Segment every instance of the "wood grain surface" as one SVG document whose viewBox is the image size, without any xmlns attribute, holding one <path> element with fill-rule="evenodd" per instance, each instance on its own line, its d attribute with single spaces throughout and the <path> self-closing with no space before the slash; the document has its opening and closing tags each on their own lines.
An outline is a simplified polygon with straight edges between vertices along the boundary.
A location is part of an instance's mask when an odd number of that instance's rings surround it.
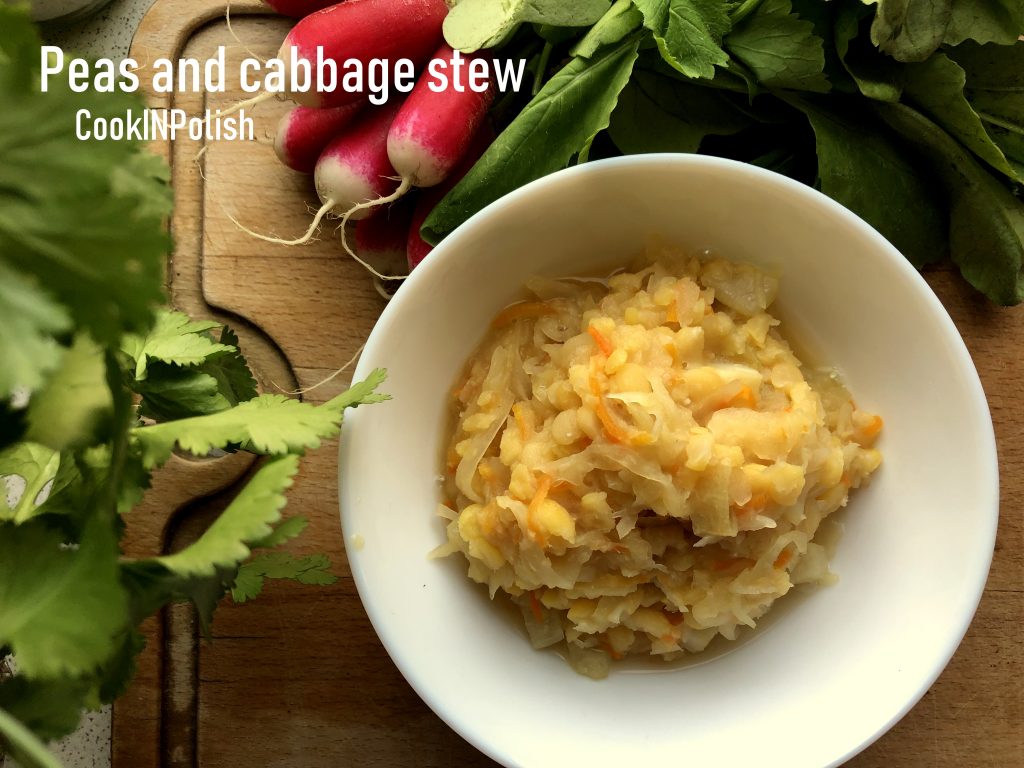
<svg viewBox="0 0 1024 768">
<path fill-rule="evenodd" d="M 354 766 L 493 766 L 438 719 L 405 683 L 377 639 L 360 604 L 347 565 L 338 519 L 335 444 L 329 444 L 307 457 L 289 499 L 289 511 L 307 516 L 312 525 L 294 549 L 330 553 L 339 581 L 327 589 L 271 582 L 260 599 L 239 607 L 226 600 L 217 613 L 211 640 L 201 639 L 189 610 L 177 608 L 151 620 L 137 680 L 114 710 L 114 768 L 277 766 L 291 768 Z M 309 179 L 280 167 L 269 143 L 285 104 L 272 100 L 251 112 L 257 124 L 256 141 L 201 144 L 185 140 L 153 147 L 171 161 L 177 207 L 171 224 L 176 244 L 167 280 L 172 303 L 197 317 L 213 317 L 235 327 L 265 391 L 288 391 L 311 386 L 347 362 L 365 340 L 383 305 L 360 266 L 343 257 L 331 227 L 325 227 L 320 241 L 297 249 L 257 241 L 232 223 L 291 238 L 304 230 L 317 201 Z M 991 575 L 975 620 L 952 662 L 919 704 L 885 736 L 847 764 L 856 768 L 1024 766 L 1024 648 L 1018 633 L 1024 619 L 1024 409 L 1024 309 L 997 309 L 975 295 L 950 271 L 927 276 L 967 341 L 988 395 L 997 434 L 1001 473 L 1001 519 Z M 290 25 L 254 0 L 231 3 L 232 35 L 224 21 L 224 0 L 157 0 L 137 33 L 131 55 L 145 63 L 159 56 L 207 58 L 220 45 L 227 45 L 229 62 L 245 55 L 273 56 Z M 127 554 L 171 550 L 194 537 L 233 494 L 235 483 L 253 469 L 251 458 L 237 457 L 199 462 L 175 459 L 128 523 Z M 245 98 L 234 82 L 225 94 L 151 97 L 152 105 L 182 107 L 195 114 Z M 327 399 L 349 383 L 345 374 L 303 396 L 316 403 Z"/>
</svg>

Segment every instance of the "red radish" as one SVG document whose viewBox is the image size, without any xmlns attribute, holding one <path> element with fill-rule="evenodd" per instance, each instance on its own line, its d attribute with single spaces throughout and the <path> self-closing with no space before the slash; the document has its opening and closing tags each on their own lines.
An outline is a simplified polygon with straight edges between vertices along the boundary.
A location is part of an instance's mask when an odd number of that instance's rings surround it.
<svg viewBox="0 0 1024 768">
<path fill-rule="evenodd" d="M 413 185 L 420 187 L 431 187 L 444 180 L 464 155 L 494 98 L 494 91 L 489 80 L 490 66 L 484 69 L 488 76 L 483 93 L 466 86 L 461 92 L 451 85 L 441 92 L 434 92 L 429 86 L 432 81 L 430 77 L 421 78 L 409 95 L 391 127 L 388 137 L 388 154 L 394 168 Z M 472 63 L 477 60 L 487 61 L 486 57 L 474 54 L 462 55 L 444 43 L 432 58 L 431 66 L 437 61 L 444 62 L 445 71 L 453 71 L 452 61 L 457 56 L 464 60 L 465 71 L 471 71 Z"/>
<path fill-rule="evenodd" d="M 471 62 L 484 57 L 460 54 L 444 43 L 433 57 L 424 76 L 419 79 L 392 123 L 387 140 L 387 152 L 391 165 L 401 177 L 401 183 L 392 194 L 358 205 L 346 212 L 342 219 L 343 226 L 350 218 L 361 216 L 366 209 L 398 200 L 413 186 L 432 187 L 442 182 L 465 155 L 494 97 L 490 81 L 485 82 L 486 89 L 479 93 L 468 86 L 458 90 L 449 80 L 447 89 L 437 92 L 430 87 L 437 82 L 433 75 L 437 64 L 439 71 L 454 71 L 452 60 L 461 57 L 468 72 Z M 342 244 L 351 255 L 343 233 Z M 490 70 L 488 66 L 484 72 L 489 76 Z"/>
<path fill-rule="evenodd" d="M 346 216 L 362 202 L 375 199 L 387 194 L 396 186 L 395 173 L 387 157 L 386 140 L 389 127 L 402 103 L 397 100 L 391 104 L 367 109 L 346 129 L 326 146 L 316 164 L 314 172 L 314 185 L 322 204 L 305 234 L 293 240 L 287 240 L 266 236 L 248 229 L 235 221 L 236 225 L 249 234 L 263 240 L 284 245 L 302 245 L 311 239 L 324 216 L 335 209 L 346 211 Z M 383 278 L 387 278 L 350 252 L 372 273 Z M 358 210 L 357 220 L 368 216 L 373 212 L 367 208 Z"/>
<path fill-rule="evenodd" d="M 412 271 L 434 248 L 424 240 L 420 234 L 420 230 L 424 222 L 434 208 L 458 183 L 464 177 L 493 141 L 495 133 L 486 122 L 475 135 L 469 148 L 459 164 L 449 176 L 442 183 L 423 192 L 416 204 L 409 227 L 406 244 L 407 268 Z"/>
<path fill-rule="evenodd" d="M 450 190 L 449 185 L 445 184 L 430 189 L 423 193 L 416 205 L 407 235 L 406 250 L 407 266 L 410 272 L 424 260 L 434 247 L 425 241 L 420 234 L 420 229 L 432 210 Z"/>
<path fill-rule="evenodd" d="M 390 276 L 404 276 L 406 264 L 406 239 L 413 213 L 414 204 L 412 198 L 407 198 L 396 203 L 377 215 L 358 221 L 355 227 L 354 238 L 357 253 L 368 263 L 381 273 Z"/>
<path fill-rule="evenodd" d="M 314 12 L 336 4 L 340 0 L 263 0 L 265 4 L 280 14 L 296 18 L 302 18 Z"/>
<path fill-rule="evenodd" d="M 410 59 L 417 67 L 428 59 L 442 39 L 442 23 L 449 10 L 445 0 L 349 0 L 312 14 L 300 20 L 288 34 L 278 53 L 278 58 L 290 67 L 293 47 L 297 58 L 308 63 L 314 78 L 317 71 L 317 47 L 322 46 L 324 60 L 333 60 L 338 68 L 338 84 L 333 90 L 321 92 L 313 89 L 288 94 L 298 103 L 314 107 L 337 106 L 360 99 L 366 91 L 365 84 L 362 92 L 353 92 L 341 87 L 347 60 L 357 60 L 365 73 L 372 58 L 395 63 L 400 58 Z M 285 82 L 290 82 L 291 76 L 288 72 Z"/>
<path fill-rule="evenodd" d="M 283 164 L 296 171 L 304 173 L 312 173 L 319 157 L 327 144 L 341 132 L 364 106 L 363 101 L 352 104 L 328 109 L 317 109 L 300 106 L 294 108 L 284 115 L 278 125 L 274 143 L 275 152 Z"/>
<path fill-rule="evenodd" d="M 390 125 L 401 106 L 400 100 L 390 104 L 372 108 L 349 128 L 327 145 L 317 162 L 314 174 L 315 187 L 322 202 L 328 210 L 336 208 L 349 212 L 359 204 L 387 194 L 395 188 L 395 171 L 388 160 L 386 139 Z M 361 219 L 370 215 L 372 210 L 361 209 L 348 218 Z"/>
</svg>

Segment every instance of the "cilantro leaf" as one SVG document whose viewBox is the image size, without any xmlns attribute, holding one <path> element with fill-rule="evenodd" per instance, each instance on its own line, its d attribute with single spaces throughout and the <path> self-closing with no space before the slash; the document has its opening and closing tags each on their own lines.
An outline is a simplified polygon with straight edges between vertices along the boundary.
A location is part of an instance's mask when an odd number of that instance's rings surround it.
<svg viewBox="0 0 1024 768">
<path fill-rule="evenodd" d="M 148 374 L 145 380 L 135 382 L 132 388 L 141 396 L 139 415 L 158 421 L 168 421 L 217 413 L 229 409 L 233 405 L 221 394 L 218 379 L 195 368 L 186 368 L 154 362 L 148 366 Z"/>
<path fill-rule="evenodd" d="M 270 526 L 280 519 L 280 511 L 286 503 L 284 492 L 291 485 L 298 466 L 298 455 L 287 455 L 270 460 L 252 477 L 226 509 L 197 541 L 178 552 L 170 555 L 123 563 L 121 567 L 122 577 L 131 598 L 131 615 L 139 622 L 169 600 L 188 599 L 196 606 L 204 632 L 208 630 L 216 604 L 235 581 L 239 563 L 250 557 L 252 547 L 274 545 L 298 534 L 305 525 L 305 519 L 291 518 L 274 531 Z"/>
<path fill-rule="evenodd" d="M 196 609 L 203 633 L 208 634 L 216 606 L 229 589 L 235 578 L 237 567 L 215 568 L 211 575 L 181 575 L 167 568 L 154 558 L 123 562 L 121 566 L 121 579 L 129 598 L 129 612 L 133 622 L 138 623 L 152 615 L 167 603 L 174 601 L 187 601 L 192 603 Z"/>
<path fill-rule="evenodd" d="M 6 400 L 17 386 L 34 391 L 44 380 L 46 375 L 58 365 L 63 349 L 52 337 L 70 328 L 70 319 L 65 309 L 33 280 L 11 269 L 0 258 L 0 361 L 0 400 Z"/>
<path fill-rule="evenodd" d="M 272 533 L 271 525 L 280 519 L 280 510 L 286 503 L 284 492 L 291 485 L 298 468 L 298 456 L 290 454 L 269 461 L 254 475 L 227 508 L 198 540 L 179 552 L 156 558 L 157 562 L 176 574 L 206 576 L 212 575 L 218 567 L 225 568 L 237 565 L 250 555 L 249 543 L 264 539 Z"/>
<path fill-rule="evenodd" d="M 214 321 L 193 321 L 184 313 L 164 309 L 157 313 L 155 324 L 145 336 L 129 335 L 122 340 L 122 349 L 135 363 L 135 378 L 141 381 L 147 378 L 147 362 L 151 359 L 179 366 L 189 366 L 201 364 L 214 355 L 236 351 L 231 346 L 214 342 L 206 332 L 221 325 Z"/>
<path fill-rule="evenodd" d="M 122 564 L 122 576 L 131 598 L 131 613 L 139 621 L 170 599 L 188 599 L 196 606 L 205 632 L 208 628 L 214 608 L 222 595 L 235 583 L 239 564 L 250 556 L 252 548 L 282 541 L 297 532 L 304 523 L 285 522 L 276 532 L 270 526 L 280 519 L 280 510 L 286 503 L 284 492 L 291 484 L 298 467 L 298 455 L 285 455 L 271 460 L 261 467 L 224 511 L 196 542 L 171 555 Z"/>
<path fill-rule="evenodd" d="M 916 150 L 924 155 L 940 173 L 950 205 L 949 238 L 952 259 L 968 282 L 995 302 L 1006 306 L 1024 301 L 1024 205 L 1009 188 L 979 165 L 964 148 L 937 125 L 907 105 L 878 103 L 874 107 L 876 112 Z"/>
<path fill-rule="evenodd" d="M 924 61 L 936 51 L 943 41 L 952 16 L 953 0 L 878 0 L 875 18 L 871 28 L 871 40 L 881 50 L 900 62 L 915 62 Z"/>
<path fill-rule="evenodd" d="M 136 659 L 146 646 L 146 638 L 137 629 L 128 629 L 117 639 L 115 651 L 100 668 L 97 678 L 95 696 L 101 704 L 109 703 L 124 693 L 136 671 Z"/>
<path fill-rule="evenodd" d="M 22 674 L 0 681 L 0 708 L 14 716 L 38 736 L 44 739 L 58 739 L 70 733 L 78 726 L 90 687 L 89 679 L 82 677 L 71 677 L 52 680 L 29 680 Z"/>
<path fill-rule="evenodd" d="M 94 118 L 112 117 L 143 106 L 140 100 L 129 95 L 91 92 L 75 93 L 59 78 L 44 95 L 39 90 L 39 42 L 33 27 L 22 9 L 0 6 L 0 90 L 5 106 L 0 112 L 0 245 L 3 263 L 33 277 L 64 305 L 78 328 L 89 331 L 100 344 L 115 343 L 125 330 L 144 330 L 151 322 L 153 306 L 163 297 L 164 257 L 170 244 L 160 211 L 166 211 L 171 195 L 165 180 L 154 174 L 155 161 L 139 159 L 140 148 L 133 141 L 79 141 L 74 116 L 81 109 L 88 109 Z M 61 319 L 50 309 L 51 327 Z M 22 343 L 31 344 L 34 336 L 30 333 Z M 42 363 L 53 365 L 52 355 Z"/>
<path fill-rule="evenodd" d="M 0 478 L 15 476 L 21 478 L 24 484 L 19 497 L 12 507 L 7 506 L 7 493 L 0 495 L 0 520 L 8 520 L 18 523 L 25 522 L 36 513 L 40 493 L 56 476 L 61 459 L 58 452 L 46 446 L 28 442 L 12 445 L 0 452 Z M 0 482 L 0 490 L 3 490 L 3 482 Z"/>
<path fill-rule="evenodd" d="M 383 393 L 376 392 L 377 388 L 383 384 L 387 377 L 387 372 L 383 369 L 374 369 L 363 381 L 354 383 L 345 391 L 336 396 L 322 406 L 340 414 L 344 409 L 361 405 L 385 402 L 390 399 L 390 395 Z"/>
<path fill-rule="evenodd" d="M 296 516 L 285 520 L 279 525 L 269 534 L 265 537 L 251 542 L 251 547 L 256 548 L 271 548 L 279 545 L 297 537 L 305 530 L 308 525 L 308 521 L 302 516 Z"/>
<path fill-rule="evenodd" d="M 946 250 L 943 235 L 944 217 L 934 198 L 932 180 L 907 161 L 902 150 L 886 139 L 877 126 L 866 123 L 852 114 L 834 112 L 821 105 L 802 100 L 797 102 L 807 115 L 816 136 L 820 184 L 823 192 L 859 215 L 880 232 L 916 266 L 920 267 L 942 257 Z"/>
<path fill-rule="evenodd" d="M 71 447 L 90 445 L 96 442 L 100 430 L 110 418 L 113 402 L 106 378 L 107 373 L 104 351 L 85 334 L 78 334 L 45 387 L 33 394 L 30 400 L 27 413 L 28 424 L 27 439 L 60 450 Z"/>
<path fill-rule="evenodd" d="M 634 4 L 642 13 L 645 27 L 652 32 L 660 52 L 665 61 L 688 78 L 713 78 L 716 65 L 725 65 L 728 61 L 728 56 L 721 46 L 723 36 L 730 30 L 729 5 L 718 0 L 634 0 Z"/>
<path fill-rule="evenodd" d="M 53 678 L 63 675 L 76 675 L 90 672 L 109 657 L 114 635 L 124 627 L 127 620 L 125 594 L 118 579 L 116 541 L 112 524 L 96 516 L 89 521 L 76 549 L 63 547 L 63 536 L 46 524 L 44 518 L 37 517 L 19 525 L 0 523 L 0 646 L 10 645 L 17 657 L 20 671 L 33 678 Z"/>
<path fill-rule="evenodd" d="M 824 73 L 825 60 L 823 39 L 815 34 L 813 22 L 803 20 L 793 12 L 790 0 L 764 0 L 755 11 L 744 18 L 725 38 L 725 46 L 729 53 L 753 72 L 760 84 L 773 88 L 826 92 L 831 87 Z"/>
<path fill-rule="evenodd" d="M 230 327 L 224 326 L 221 332 L 219 344 L 232 348 L 232 351 L 211 358 L 200 366 L 200 370 L 214 377 L 218 382 L 218 391 L 233 405 L 249 400 L 257 396 L 257 385 L 252 373 L 240 351 L 238 337 Z"/>
<path fill-rule="evenodd" d="M 198 456 L 204 456 L 214 449 L 244 444 L 259 453 L 277 454 L 297 452 L 318 447 L 321 441 L 336 436 L 339 427 L 340 413 L 325 406 L 315 406 L 277 394 L 263 394 L 232 409 L 206 415 L 135 428 L 132 434 L 140 447 L 144 464 L 149 469 L 163 464 L 170 456 L 175 445 Z"/>
<path fill-rule="evenodd" d="M 288 579 L 309 585 L 328 585 L 337 582 L 337 577 L 329 571 L 330 561 L 325 555 L 319 554 L 303 556 L 296 556 L 286 552 L 270 552 L 257 555 L 240 567 L 231 594 L 234 603 L 243 603 L 258 596 L 262 591 L 266 579 Z"/>
<path fill-rule="evenodd" d="M 607 127 L 620 92 L 629 78 L 638 52 L 638 40 L 632 36 L 591 59 L 576 57 L 548 80 L 537 95 L 491 145 L 467 174 L 433 210 L 424 223 L 422 231 L 426 240 L 435 244 L 473 214 L 500 197 L 526 183 L 562 168 L 601 131 Z"/>
<path fill-rule="evenodd" d="M 129 383 L 133 390 L 141 396 L 140 415 L 159 421 L 166 421 L 210 414 L 220 412 L 257 396 L 256 382 L 239 350 L 237 337 L 229 328 L 223 327 L 216 350 L 199 364 L 185 367 L 151 359 L 147 362 L 145 380 L 132 379 Z"/>
</svg>

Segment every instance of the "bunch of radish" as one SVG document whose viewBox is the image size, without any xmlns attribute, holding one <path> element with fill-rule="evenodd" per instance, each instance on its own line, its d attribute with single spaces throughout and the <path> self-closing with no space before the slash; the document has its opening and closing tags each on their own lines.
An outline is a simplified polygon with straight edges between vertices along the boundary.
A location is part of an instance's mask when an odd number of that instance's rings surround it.
<svg viewBox="0 0 1024 768">
<path fill-rule="evenodd" d="M 339 88 L 331 92 L 309 92 L 290 94 L 298 104 L 280 120 L 274 148 L 282 163 L 296 171 L 313 174 L 315 188 L 322 204 L 305 235 L 294 240 L 258 237 L 297 246 L 311 239 L 325 216 L 340 217 L 342 246 L 376 277 L 378 290 L 388 296 L 403 276 L 424 258 L 431 248 L 419 236 L 419 227 L 434 206 L 482 154 L 493 135 L 483 123 L 493 98 L 493 87 L 482 93 L 469 89 L 432 90 L 422 73 L 406 98 L 398 94 L 379 107 L 369 104 L 364 95 Z M 432 59 L 443 59 L 447 67 L 456 53 L 442 39 L 442 23 L 449 9 L 445 0 L 346 0 L 335 5 L 319 0 L 265 0 L 275 11 L 300 18 L 285 40 L 277 57 L 288 63 L 293 53 L 314 65 L 318 46 L 340 66 L 346 60 L 357 59 L 365 66 L 373 59 L 409 58 L 422 72 Z M 349 245 L 344 224 L 355 220 L 354 251 Z M 476 56 L 462 55 L 467 64 Z"/>
</svg>

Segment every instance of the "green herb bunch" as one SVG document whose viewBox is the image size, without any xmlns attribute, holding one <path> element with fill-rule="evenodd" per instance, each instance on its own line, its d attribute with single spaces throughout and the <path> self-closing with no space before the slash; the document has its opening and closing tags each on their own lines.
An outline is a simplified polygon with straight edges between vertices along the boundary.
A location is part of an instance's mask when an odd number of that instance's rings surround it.
<svg viewBox="0 0 1024 768">
<path fill-rule="evenodd" d="M 1024 297 L 1024 202 L 1024 41 L 1024 0 L 616 0 L 461 0 L 445 21 L 447 42 L 465 52 L 496 47 L 502 55 L 532 57 L 534 97 L 500 99 L 494 112 L 508 125 L 489 149 L 425 222 L 422 235 L 434 244 L 491 201 L 521 185 L 571 164 L 609 155 L 654 152 L 699 152 L 751 162 L 812 184 L 874 225 L 918 268 L 950 257 L 970 284 L 999 304 L 1018 304 Z"/>
<path fill-rule="evenodd" d="M 326 556 L 297 557 L 270 549 L 301 533 L 306 521 L 296 516 L 282 521 L 281 511 L 301 453 L 336 435 L 345 409 L 386 399 L 373 391 L 384 378 L 381 370 L 324 405 L 315 406 L 274 394 L 259 394 L 231 330 L 160 308 L 169 242 L 164 220 L 172 207 L 167 165 L 141 148 L 125 142 L 79 142 L 74 135 L 75 110 L 86 107 L 96 116 L 114 116 L 137 104 L 126 96 L 39 89 L 40 43 L 25 11 L 0 4 L 0 241 L 0 665 L 17 671 L 0 672 L 0 747 L 26 768 L 58 765 L 43 743 L 74 730 L 83 709 L 111 701 L 124 690 L 143 642 L 138 625 L 170 601 L 191 600 L 205 629 L 227 590 L 240 602 L 258 594 L 265 578 L 294 578 L 305 583 L 332 583 Z M 196 542 L 178 552 L 131 560 L 119 554 L 119 541 L 126 520 L 156 472 L 178 449 L 201 457 L 215 450 L 247 450 L 267 457 L 242 490 Z"/>
</svg>

